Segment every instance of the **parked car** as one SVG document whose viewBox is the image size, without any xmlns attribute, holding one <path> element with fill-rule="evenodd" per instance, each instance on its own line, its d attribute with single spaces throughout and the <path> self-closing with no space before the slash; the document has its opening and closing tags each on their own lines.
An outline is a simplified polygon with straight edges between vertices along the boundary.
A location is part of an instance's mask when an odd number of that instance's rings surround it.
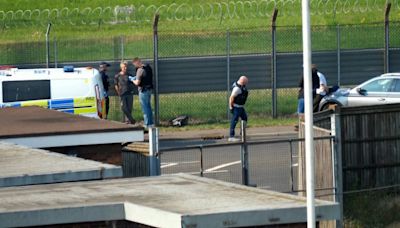
<svg viewBox="0 0 400 228">
<path fill-rule="evenodd" d="M 359 106 L 374 105 L 396 103 L 400 103 L 400 73 L 388 73 L 371 79 L 359 85 L 352 89 L 341 88 L 334 92 L 326 96 L 321 100 L 319 108 L 320 111 L 328 109 L 331 105 L 346 106 Z"/>
</svg>

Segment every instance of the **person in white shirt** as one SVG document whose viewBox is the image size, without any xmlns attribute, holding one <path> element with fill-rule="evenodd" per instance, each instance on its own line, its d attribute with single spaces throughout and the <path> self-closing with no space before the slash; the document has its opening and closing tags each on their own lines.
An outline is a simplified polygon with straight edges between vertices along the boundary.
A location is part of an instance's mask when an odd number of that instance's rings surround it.
<svg viewBox="0 0 400 228">
<path fill-rule="evenodd" d="M 326 96 L 326 95 L 329 90 L 327 83 L 327 81 L 325 75 L 320 72 L 317 68 L 317 66 L 316 64 L 312 64 L 312 71 L 317 73 L 317 74 L 319 78 L 319 88 L 316 89 L 316 95 L 313 102 L 313 110 L 314 112 L 318 112 L 319 110 L 319 104 L 323 97 Z"/>
</svg>

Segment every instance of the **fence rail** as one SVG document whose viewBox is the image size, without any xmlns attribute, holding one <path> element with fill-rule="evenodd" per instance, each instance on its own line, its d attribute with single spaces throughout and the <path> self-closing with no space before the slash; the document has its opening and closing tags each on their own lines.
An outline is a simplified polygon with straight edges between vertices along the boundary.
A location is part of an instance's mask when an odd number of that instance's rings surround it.
<svg viewBox="0 0 400 228">
<path fill-rule="evenodd" d="M 288 193 L 296 193 L 305 192 L 305 189 L 299 181 L 303 177 L 297 168 L 304 159 L 304 153 L 298 153 L 303 146 L 304 138 L 291 138 L 287 139 L 256 141 L 251 141 L 243 140 L 239 142 L 231 143 L 205 144 L 164 148 L 160 149 L 158 155 L 161 161 L 161 174 L 165 173 L 184 172 L 231 182 L 271 189 Z M 313 138 L 318 142 L 322 143 L 319 148 L 325 147 L 326 151 L 317 150 L 316 153 L 323 153 L 322 157 L 332 157 L 332 148 L 331 144 L 335 137 L 330 135 L 323 135 Z M 315 190 L 323 195 L 328 191 L 333 191 L 333 176 L 328 178 L 320 178 Z M 332 170 L 323 173 L 322 175 L 326 175 L 333 172 Z M 324 183 L 330 180 L 330 184 Z M 322 166 L 318 169 L 324 169 Z"/>
</svg>

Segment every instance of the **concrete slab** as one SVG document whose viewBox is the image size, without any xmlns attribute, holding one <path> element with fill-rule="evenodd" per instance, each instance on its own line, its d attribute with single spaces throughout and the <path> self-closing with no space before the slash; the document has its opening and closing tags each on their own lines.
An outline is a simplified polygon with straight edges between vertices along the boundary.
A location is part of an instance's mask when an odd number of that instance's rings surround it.
<svg viewBox="0 0 400 228">
<path fill-rule="evenodd" d="M 34 148 L 43 148 L 69 146 L 109 144 L 126 142 L 143 141 L 144 137 L 143 128 L 139 128 L 129 125 L 112 121 L 98 119 L 65 113 L 53 110 L 46 109 L 38 107 L 22 107 L 14 108 L 0 108 L 0 140 L 27 146 Z"/>
<path fill-rule="evenodd" d="M 119 179 L 96 181 L 17 187 L 0 189 L 0 227 L 41 226 L 39 225 L 91 222 L 102 221 L 125 220 L 155 227 L 197 227 L 233 227 L 299 223 L 306 221 L 306 199 L 301 197 L 264 190 L 188 175 L 178 174 L 179 175 L 139 178 Z M 318 220 L 334 220 L 339 218 L 339 206 L 333 202 L 317 201 L 316 213 Z"/>
<path fill-rule="evenodd" d="M 24 146 L 16 145 L 3 142 L 0 141 L 0 187 L 5 187 L 40 184 L 66 182 L 71 181 L 96 180 L 110 178 L 122 177 L 122 171 L 121 167 L 83 159 L 64 155 L 43 150 L 29 148 Z"/>
</svg>

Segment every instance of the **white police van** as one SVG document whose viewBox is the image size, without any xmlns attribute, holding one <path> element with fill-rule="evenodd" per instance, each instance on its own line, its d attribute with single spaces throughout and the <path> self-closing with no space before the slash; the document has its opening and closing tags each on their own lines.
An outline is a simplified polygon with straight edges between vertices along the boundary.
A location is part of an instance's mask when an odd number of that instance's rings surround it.
<svg viewBox="0 0 400 228">
<path fill-rule="evenodd" d="M 97 70 L 90 67 L 84 68 L 74 68 L 70 65 L 63 68 L 25 69 L 5 67 L 0 68 L 0 108 L 9 107 L 38 106 L 68 113 L 83 115 L 90 117 L 101 118 L 105 116 L 105 94 L 100 73 Z"/>
</svg>

